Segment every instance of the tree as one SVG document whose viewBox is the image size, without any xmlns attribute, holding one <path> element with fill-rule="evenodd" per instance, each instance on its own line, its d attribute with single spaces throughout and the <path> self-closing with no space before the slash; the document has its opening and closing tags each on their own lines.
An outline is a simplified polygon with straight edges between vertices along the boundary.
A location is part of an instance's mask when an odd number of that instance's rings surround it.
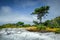
<svg viewBox="0 0 60 40">
<path fill-rule="evenodd" d="M 45 16 L 45 15 L 47 12 L 48 14 L 49 6 L 43 6 L 39 8 L 37 8 L 35 9 L 33 13 L 32 11 L 32 14 L 37 14 L 37 19 L 38 19 L 41 21 L 39 22 L 41 25 L 42 21 L 42 17 Z"/>
<path fill-rule="evenodd" d="M 23 26 L 24 24 L 24 22 L 17 22 L 16 25 L 19 26 Z"/>
<path fill-rule="evenodd" d="M 28 24 L 24 24 L 24 27 L 30 27 L 32 25 Z"/>
<path fill-rule="evenodd" d="M 49 20 L 48 20 L 44 22 L 44 25 L 47 26 L 49 25 L 51 21 Z"/>
<path fill-rule="evenodd" d="M 60 16 L 59 16 L 54 19 L 58 24 L 60 27 Z"/>
<path fill-rule="evenodd" d="M 59 16 L 55 18 L 54 18 L 52 22 L 53 22 L 54 27 L 60 27 L 60 16 Z"/>
<path fill-rule="evenodd" d="M 36 25 L 40 24 L 36 21 L 34 21 L 32 22 Z"/>
<path fill-rule="evenodd" d="M 8 24 L 4 24 L 3 23 L 2 28 L 10 28 L 11 27 L 12 28 L 17 26 L 15 24 L 7 23 Z"/>
</svg>

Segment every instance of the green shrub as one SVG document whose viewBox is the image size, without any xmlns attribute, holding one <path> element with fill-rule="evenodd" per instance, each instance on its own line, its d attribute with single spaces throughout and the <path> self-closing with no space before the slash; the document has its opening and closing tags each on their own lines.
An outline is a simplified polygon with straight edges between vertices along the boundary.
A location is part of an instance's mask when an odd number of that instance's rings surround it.
<svg viewBox="0 0 60 40">
<path fill-rule="evenodd" d="M 30 27 L 30 24 L 24 24 L 24 27 Z"/>
<path fill-rule="evenodd" d="M 58 30 L 54 33 L 59 33 L 60 35 L 60 30 Z"/>
<path fill-rule="evenodd" d="M 37 25 L 37 29 L 40 30 L 45 30 L 46 28 L 46 26 L 42 25 Z"/>
</svg>

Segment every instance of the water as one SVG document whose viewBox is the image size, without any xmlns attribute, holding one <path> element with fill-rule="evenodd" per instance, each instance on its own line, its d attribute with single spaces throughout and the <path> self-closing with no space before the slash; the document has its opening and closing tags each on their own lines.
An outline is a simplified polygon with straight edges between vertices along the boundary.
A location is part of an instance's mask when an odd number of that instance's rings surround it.
<svg viewBox="0 0 60 40">
<path fill-rule="evenodd" d="M 25 29 L 17 28 L 19 29 L 15 28 L 10 29 L 12 28 L 10 28 L 6 29 L 8 28 L 0 30 L 0 40 L 60 40 L 60 34 L 56 34 L 51 32 L 49 33 L 45 33 L 33 32 L 26 31 Z"/>
</svg>

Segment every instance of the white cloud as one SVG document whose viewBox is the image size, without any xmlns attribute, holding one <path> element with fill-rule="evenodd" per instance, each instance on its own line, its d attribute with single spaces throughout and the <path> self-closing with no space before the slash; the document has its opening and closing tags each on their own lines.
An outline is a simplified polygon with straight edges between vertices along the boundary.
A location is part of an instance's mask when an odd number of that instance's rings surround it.
<svg viewBox="0 0 60 40">
<path fill-rule="evenodd" d="M 8 6 L 2 6 L 0 10 L 0 16 L 6 16 L 11 14 L 12 13 L 13 13 L 11 8 Z"/>
<path fill-rule="evenodd" d="M 7 6 L 3 6 L 2 8 L 1 6 L 1 12 L 6 14 L 7 12 L 7 14 L 11 12 L 13 10 L 11 8 Z"/>
<path fill-rule="evenodd" d="M 21 13 L 17 11 L 18 12 L 14 11 L 13 10 L 11 7 L 5 7 L 7 6 L 3 7 L 0 9 L 2 11 L 0 12 L 2 15 L 0 17 L 0 22 L 3 23 L 15 23 L 19 21 L 22 21 L 26 23 L 32 24 L 32 21 L 37 18 L 29 15 L 21 14 L 23 13 L 19 14 Z"/>
</svg>

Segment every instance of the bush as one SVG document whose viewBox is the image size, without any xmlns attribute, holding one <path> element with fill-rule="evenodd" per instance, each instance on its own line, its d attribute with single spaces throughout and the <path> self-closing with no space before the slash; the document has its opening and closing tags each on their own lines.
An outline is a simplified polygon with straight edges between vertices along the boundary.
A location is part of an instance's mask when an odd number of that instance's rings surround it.
<svg viewBox="0 0 60 40">
<path fill-rule="evenodd" d="M 0 30 L 1 29 L 4 27 L 0 26 Z"/>
<path fill-rule="evenodd" d="M 42 25 L 37 25 L 37 29 L 40 30 L 45 30 L 46 28 L 46 26 Z"/>
<path fill-rule="evenodd" d="M 24 24 L 24 27 L 30 27 L 30 24 Z"/>
<path fill-rule="evenodd" d="M 19 26 L 23 26 L 24 24 L 24 22 L 17 22 L 16 25 Z"/>
<path fill-rule="evenodd" d="M 60 30 L 58 30 L 54 33 L 60 33 Z"/>
</svg>

